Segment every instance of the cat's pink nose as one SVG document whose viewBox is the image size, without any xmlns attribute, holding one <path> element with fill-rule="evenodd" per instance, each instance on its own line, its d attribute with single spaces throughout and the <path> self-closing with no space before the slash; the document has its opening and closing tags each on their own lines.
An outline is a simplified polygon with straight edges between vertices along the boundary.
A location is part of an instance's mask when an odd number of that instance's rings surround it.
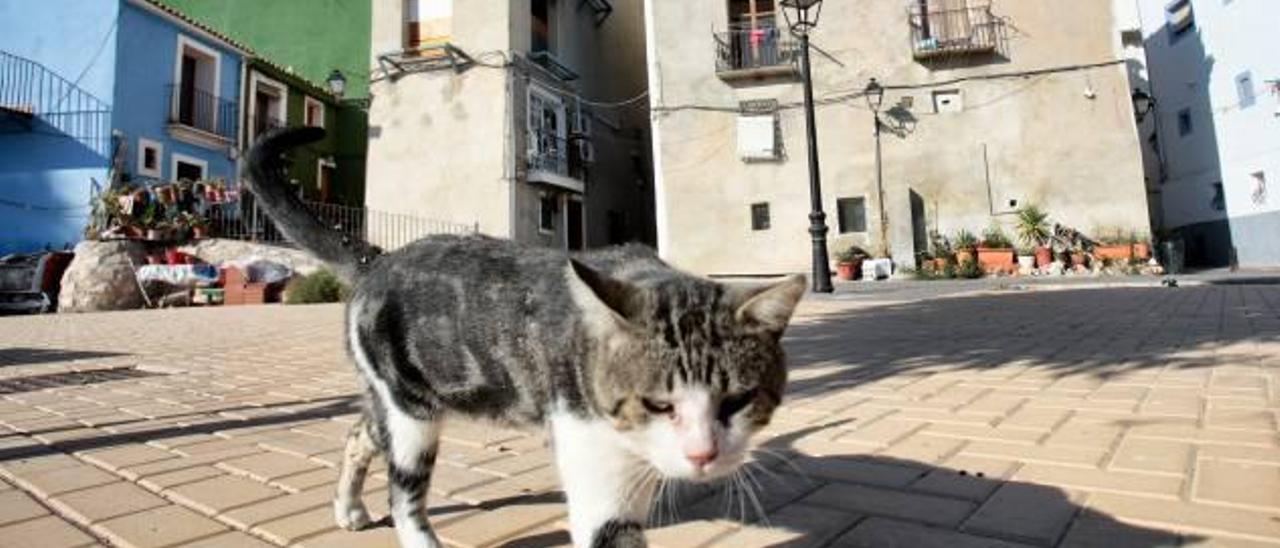
<svg viewBox="0 0 1280 548">
<path fill-rule="evenodd" d="M 702 469 L 714 460 L 718 455 L 718 451 L 714 448 L 712 448 L 701 452 L 693 453 L 686 453 L 686 458 L 694 465 L 695 469 Z"/>
</svg>

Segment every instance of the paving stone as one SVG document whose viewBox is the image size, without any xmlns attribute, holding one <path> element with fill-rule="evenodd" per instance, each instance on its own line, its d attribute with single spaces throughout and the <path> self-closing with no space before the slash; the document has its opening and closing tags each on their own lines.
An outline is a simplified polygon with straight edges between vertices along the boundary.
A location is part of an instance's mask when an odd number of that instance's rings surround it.
<svg viewBox="0 0 1280 548">
<path fill-rule="evenodd" d="M 846 434 L 836 437 L 835 441 L 842 443 L 852 443 L 874 447 L 882 447 L 891 445 L 896 442 L 927 426 L 919 421 L 888 417 L 876 421 L 866 426 L 862 426 Z"/>
<path fill-rule="evenodd" d="M 692 521 L 661 527 L 651 528 L 646 531 L 646 536 L 651 546 L 655 548 L 680 548 L 710 546 L 717 539 L 729 535 L 738 529 L 738 524 L 732 522 L 720 520 Z M 567 535 L 564 540 L 569 540 Z"/>
<path fill-rule="evenodd" d="M 228 473 L 215 467 L 201 465 L 165 473 L 148 476 L 136 479 L 138 484 L 151 490 L 160 491 L 172 488 L 181 485 L 226 475 Z"/>
<path fill-rule="evenodd" d="M 848 512 L 906 519 L 935 525 L 955 526 L 962 522 L 976 507 L 973 503 L 954 499 L 907 493 L 895 490 L 866 487 L 858 485 L 833 483 L 823 487 L 802 499 L 799 503 L 822 506 Z"/>
<path fill-rule="evenodd" d="M 169 504 L 167 501 L 133 484 L 125 482 L 118 482 L 55 496 L 49 502 L 54 508 L 73 516 L 85 523 L 95 523 L 104 520 Z"/>
<path fill-rule="evenodd" d="M 1214 460 L 1203 460 L 1198 463 L 1192 500 L 1253 507 L 1262 510 L 1280 511 L 1280 466 L 1272 465 Z"/>
<path fill-rule="evenodd" d="M 55 469 L 21 476 L 20 480 L 27 489 L 43 497 L 47 497 L 90 487 L 117 482 L 119 478 L 85 463 L 78 466 Z"/>
<path fill-rule="evenodd" d="M 1266 448 L 1277 448 L 1276 434 L 1256 431 L 1221 429 L 1202 429 L 1193 424 L 1184 422 L 1166 422 L 1141 425 L 1136 425 L 1130 429 L 1130 435 L 1140 438 L 1161 439 L 1190 442 L 1200 444 L 1217 444 L 1255 446 Z"/>
<path fill-rule="evenodd" d="M 294 494 L 290 494 L 264 500 L 229 510 L 219 515 L 219 519 L 242 529 L 247 529 L 262 523 L 319 508 L 330 508 L 334 497 L 334 490 L 327 488 L 320 488 Z"/>
<path fill-rule="evenodd" d="M 1008 483 L 999 488 L 960 528 L 964 532 L 1045 546 L 1053 544 L 1060 536 L 1075 515 L 1084 497 L 1080 493 L 1047 486 L 1022 483 Z"/>
<path fill-rule="evenodd" d="M 911 490 L 923 493 L 964 499 L 979 502 L 984 500 L 1009 477 L 1021 465 L 1017 462 L 1006 460 L 959 455 L 948 460 L 945 466 L 934 469 L 921 479 L 910 485 Z"/>
<path fill-rule="evenodd" d="M 220 462 L 218 467 L 231 472 L 251 477 L 259 481 L 265 482 L 282 477 L 323 468 L 322 466 L 294 455 L 272 452 L 265 452 Z"/>
<path fill-rule="evenodd" d="M 0 526 L 22 521 L 49 514 L 47 509 L 18 489 L 0 492 Z"/>
<path fill-rule="evenodd" d="M 350 532 L 343 530 L 338 530 L 301 540 L 298 545 L 303 548 L 349 548 L 353 547 L 368 548 L 401 548 L 392 527 L 376 527 L 357 532 Z"/>
<path fill-rule="evenodd" d="M 83 546 L 95 542 L 93 538 L 74 526 L 55 516 L 47 516 L 0 527 L 0 547 L 15 547 L 68 548 Z"/>
<path fill-rule="evenodd" d="M 971 442 L 962 449 L 960 454 L 1006 459 L 1092 467 L 1098 465 L 1107 453 L 1107 449 L 1099 447 L 1082 447 L 1030 445 L 984 440 Z"/>
<path fill-rule="evenodd" d="M 226 533 L 189 542 L 184 542 L 181 546 L 184 548 L 272 548 L 274 545 L 258 538 L 242 532 L 236 531 L 231 531 Z M 358 545 L 363 548 L 365 545 Z"/>
<path fill-rule="evenodd" d="M 255 481 L 237 476 L 221 476 L 178 486 L 166 491 L 166 496 L 187 506 L 209 514 L 216 514 L 232 508 L 284 495 L 286 493 Z"/>
<path fill-rule="evenodd" d="M 1125 547 L 1148 547 L 1155 548 L 1184 546 L 1182 535 L 1172 531 L 1156 528 L 1149 528 L 1123 523 L 1111 517 L 1087 509 L 1072 523 L 1058 548 L 1092 548 L 1108 546 Z"/>
<path fill-rule="evenodd" d="M 891 457 L 905 459 L 929 464 L 936 463 L 951 455 L 967 442 L 961 439 L 932 436 L 925 432 L 921 432 L 913 435 L 881 451 L 877 454 Z"/>
<path fill-rule="evenodd" d="M 212 536 L 226 531 L 225 527 L 210 519 L 182 507 L 170 505 L 124 516 L 105 521 L 93 526 L 94 530 L 114 543 L 124 547 L 148 548 L 170 546 Z"/>
<path fill-rule="evenodd" d="M 1145 439 L 1126 437 L 1121 443 L 1110 464 L 1110 469 L 1157 473 L 1167 473 L 1182 476 L 1188 472 L 1192 453 L 1192 445 L 1184 442 L 1167 440 Z"/>
<path fill-rule="evenodd" d="M 982 537 L 958 532 L 948 529 L 935 528 L 915 523 L 883 518 L 869 518 L 858 525 L 834 542 L 833 546 L 856 548 L 1028 548 L 1027 545 L 1019 544 L 989 537 Z"/>
<path fill-rule="evenodd" d="M 453 521 L 436 528 L 438 535 L 445 541 L 468 547 L 490 546 L 499 541 L 511 538 L 522 532 L 553 521 L 565 515 L 565 507 L 558 503 L 531 503 L 524 504 L 509 504 L 493 510 L 475 513 L 461 519 Z"/>
<path fill-rule="evenodd" d="M 1106 471 L 1095 469 L 1054 465 L 1039 463 L 1029 463 L 1020 468 L 1013 480 L 1075 488 L 1090 491 L 1115 492 L 1146 496 L 1176 499 L 1182 491 L 1183 479 L 1179 477 L 1120 471 Z"/>
<path fill-rule="evenodd" d="M 112 471 L 137 465 L 177 458 L 173 453 L 143 444 L 129 444 L 124 446 L 81 452 L 79 456 L 85 460 Z"/>
<path fill-rule="evenodd" d="M 1118 518 L 1148 526 L 1184 531 L 1195 534 L 1224 534 L 1266 541 L 1280 538 L 1280 522 L 1272 512 L 1259 512 L 1240 508 L 1191 503 L 1183 501 L 1171 501 L 1109 493 L 1096 493 L 1089 498 L 1089 508 Z"/>
<path fill-rule="evenodd" d="M 276 543 L 285 545 L 294 543 L 304 538 L 338 530 L 334 520 L 334 514 L 331 506 L 328 505 L 269 521 L 254 526 L 253 530 L 257 533 Z"/>
<path fill-rule="evenodd" d="M 924 469 L 916 463 L 910 463 L 905 461 L 889 462 L 871 457 L 844 458 L 840 457 L 813 457 L 803 456 L 792 460 L 786 469 L 807 475 L 816 479 L 825 479 L 888 487 L 901 487 L 909 484 L 924 474 Z"/>
</svg>

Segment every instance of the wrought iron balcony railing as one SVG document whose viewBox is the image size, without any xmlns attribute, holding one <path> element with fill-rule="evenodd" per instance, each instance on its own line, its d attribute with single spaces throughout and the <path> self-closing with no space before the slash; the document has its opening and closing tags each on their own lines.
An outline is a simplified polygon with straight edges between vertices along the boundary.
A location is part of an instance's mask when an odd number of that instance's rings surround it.
<svg viewBox="0 0 1280 548">
<path fill-rule="evenodd" d="M 913 7 L 909 15 L 913 55 L 918 60 L 922 60 L 949 56 L 990 54 L 998 51 L 1002 21 L 993 15 L 989 5 L 952 9 L 930 9 L 919 6 Z"/>
<path fill-rule="evenodd" d="M 199 89 L 192 85 L 179 83 L 167 86 L 169 97 L 169 123 L 181 125 L 215 135 L 230 141 L 235 139 L 237 124 L 238 108 L 235 102 L 222 99 L 215 94 Z"/>
<path fill-rule="evenodd" d="M 527 159 L 530 170 L 549 173 L 581 181 L 585 179 L 585 163 L 582 157 L 585 144 L 581 138 L 567 139 L 546 131 L 530 131 L 528 137 L 530 141 Z"/>
<path fill-rule="evenodd" d="M 760 27 L 731 30 L 714 34 L 716 49 L 716 69 L 719 76 L 726 79 L 772 77 L 798 75 L 799 43 L 787 35 L 785 30 L 772 27 Z"/>
</svg>

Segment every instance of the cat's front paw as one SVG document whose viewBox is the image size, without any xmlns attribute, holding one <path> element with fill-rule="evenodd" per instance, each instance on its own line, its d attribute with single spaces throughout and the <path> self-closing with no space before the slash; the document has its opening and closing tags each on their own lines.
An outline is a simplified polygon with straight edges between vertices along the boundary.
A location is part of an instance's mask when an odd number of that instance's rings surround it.
<svg viewBox="0 0 1280 548">
<path fill-rule="evenodd" d="M 344 504 L 342 501 L 334 500 L 334 512 L 335 522 L 338 527 L 350 531 L 359 531 L 369 526 L 372 522 L 371 518 L 366 508 L 361 504 Z"/>
</svg>

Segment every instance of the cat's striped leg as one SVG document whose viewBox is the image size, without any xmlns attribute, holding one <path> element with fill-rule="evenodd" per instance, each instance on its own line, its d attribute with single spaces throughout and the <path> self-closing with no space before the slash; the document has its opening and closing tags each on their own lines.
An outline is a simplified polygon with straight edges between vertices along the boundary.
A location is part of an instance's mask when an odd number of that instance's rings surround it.
<svg viewBox="0 0 1280 548">
<path fill-rule="evenodd" d="M 552 417 L 553 438 L 557 465 L 567 498 L 572 541 L 576 548 L 637 548 L 646 546 L 643 527 L 647 519 L 655 487 L 646 465 L 629 453 L 618 444 L 611 426 L 602 421 L 581 419 L 565 412 Z"/>
<path fill-rule="evenodd" d="M 385 427 L 387 434 L 387 451 L 390 509 L 399 542 L 402 548 L 436 548 L 442 546 L 432 530 L 427 517 L 426 504 L 427 493 L 436 458 L 442 421 L 439 417 L 428 419 L 418 419 L 399 410 L 393 404 L 386 407 Z"/>
<path fill-rule="evenodd" d="M 343 460 L 336 488 L 334 503 L 335 524 L 344 529 L 353 531 L 362 529 L 372 522 L 361 497 L 364 483 L 371 460 L 379 451 L 371 430 L 373 426 L 367 414 L 362 414 L 352 427 L 348 435 L 343 455 Z"/>
</svg>

